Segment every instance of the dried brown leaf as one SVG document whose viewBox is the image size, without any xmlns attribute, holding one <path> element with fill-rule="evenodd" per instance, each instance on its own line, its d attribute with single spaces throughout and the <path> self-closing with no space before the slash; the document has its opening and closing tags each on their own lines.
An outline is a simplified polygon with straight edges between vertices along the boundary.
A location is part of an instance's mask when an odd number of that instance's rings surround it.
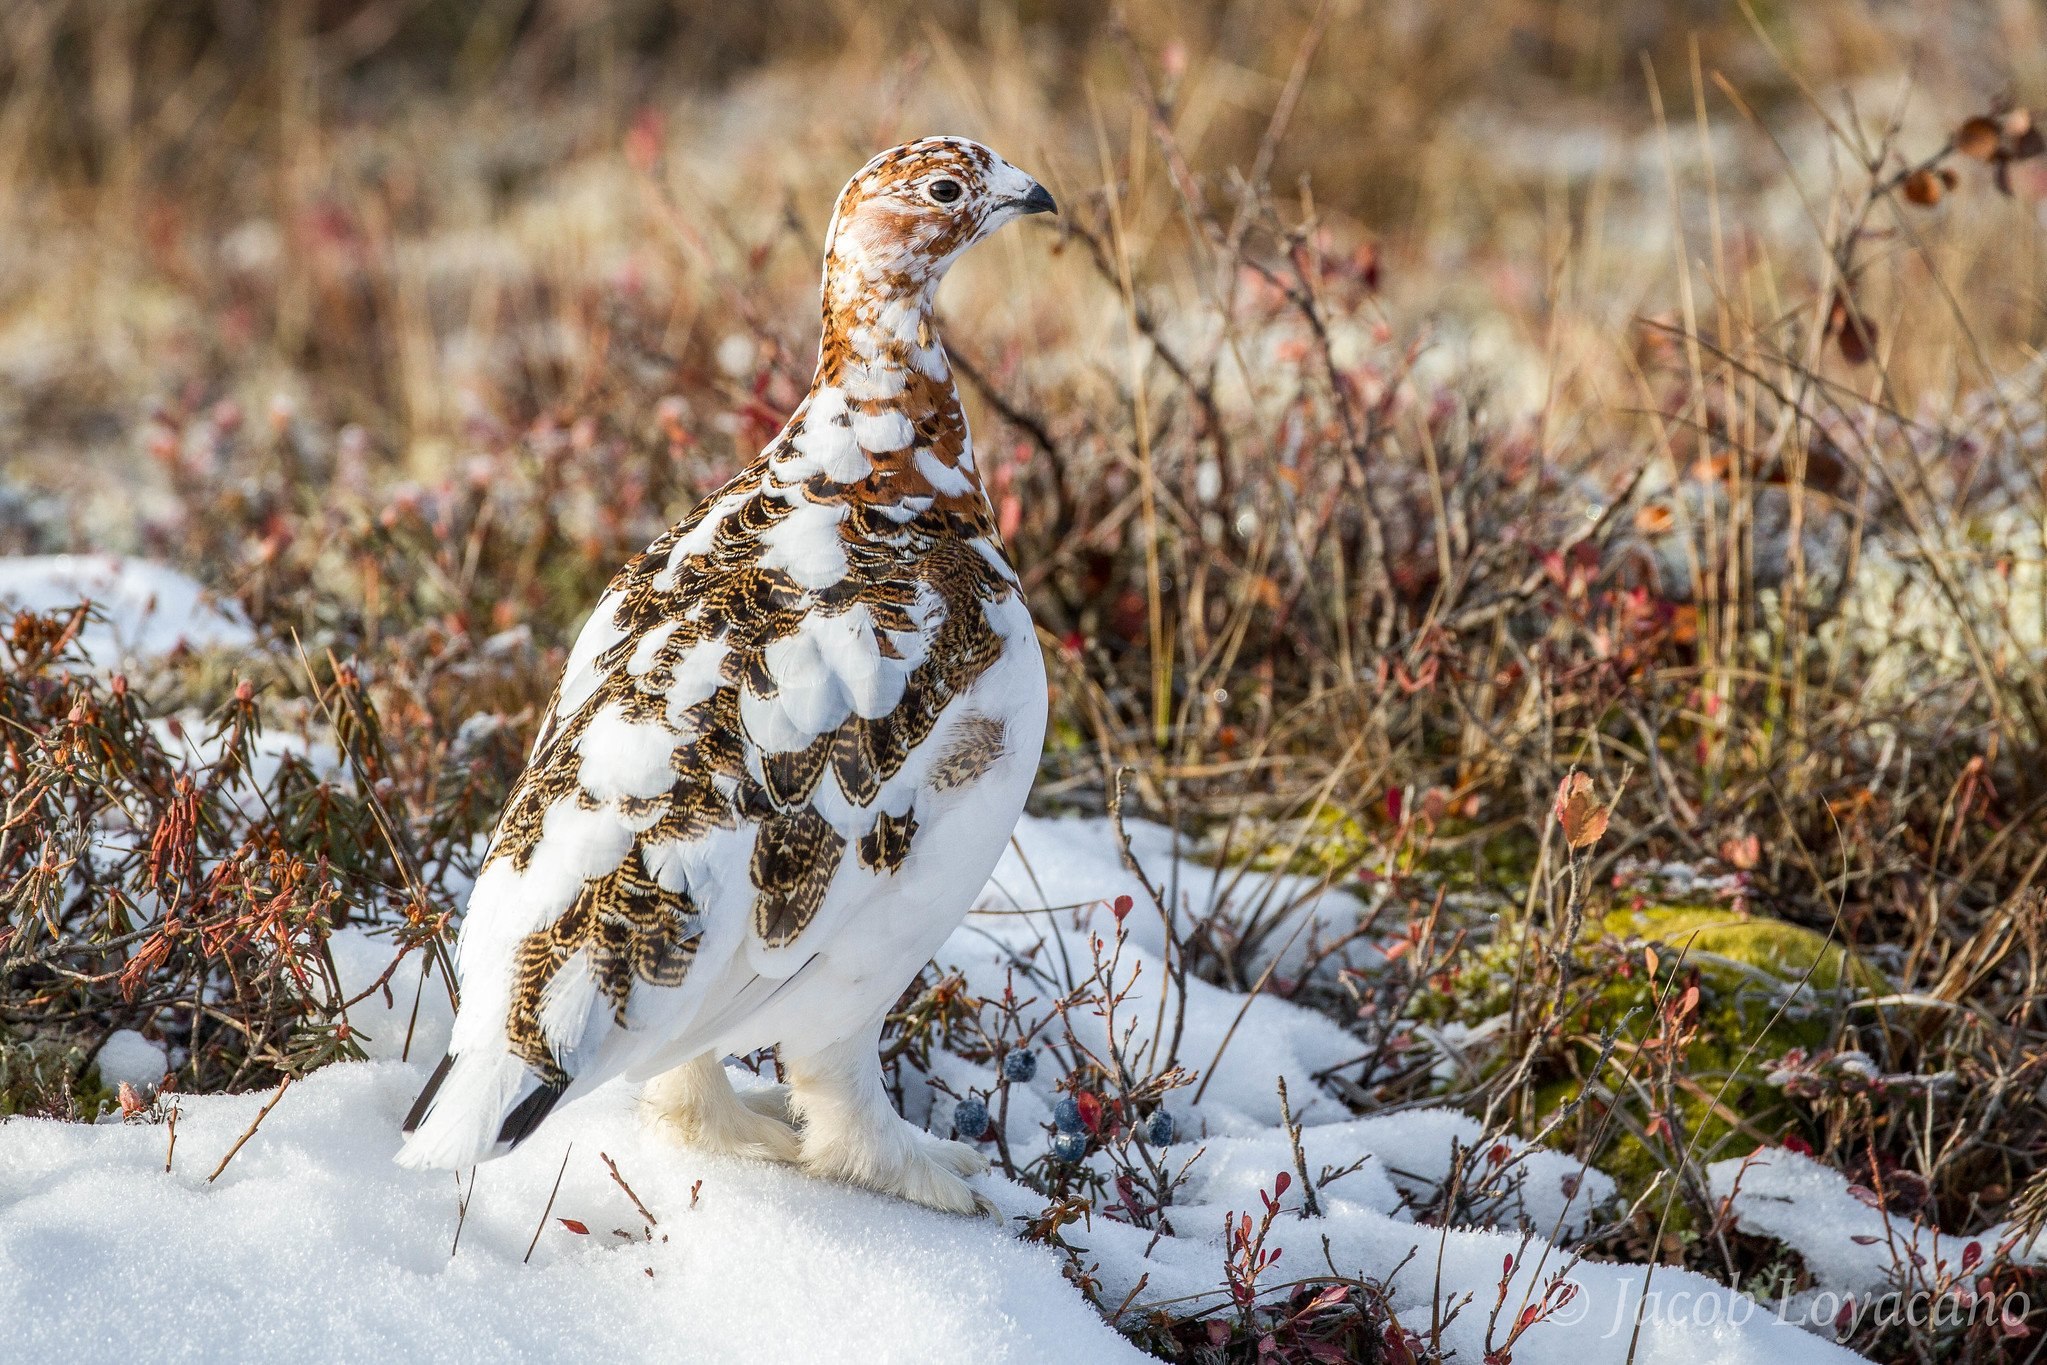
<svg viewBox="0 0 2047 1365">
<path fill-rule="evenodd" d="M 1906 178 L 1903 187 L 1904 196 L 1911 203 L 1924 207 L 1932 207 L 1940 202 L 1945 189 L 1942 179 L 1930 170 L 1921 168 Z"/>
<path fill-rule="evenodd" d="M 1556 811 L 1568 847 L 1575 851 L 1586 849 L 1597 843 L 1606 831 L 1609 819 L 1607 808 L 1598 798 L 1592 780 L 1581 771 L 1573 770 L 1559 785 Z"/>
<path fill-rule="evenodd" d="M 1827 332 L 1835 341 L 1844 360 L 1858 366 L 1867 363 L 1873 354 L 1878 337 L 1877 325 L 1865 315 L 1858 317 L 1847 294 L 1843 292 L 1836 295 L 1829 312 Z"/>
<path fill-rule="evenodd" d="M 1979 160 L 1988 161 L 1996 155 L 2001 139 L 2001 130 L 1997 121 L 1985 116 L 1976 116 L 1965 121 L 1956 132 L 1955 145 L 1963 154 Z"/>
<path fill-rule="evenodd" d="M 1732 836 L 1723 841 L 1720 847 L 1720 858 L 1727 864 L 1739 870 L 1751 870 L 1759 865 L 1761 850 L 1759 838 L 1752 833 L 1738 836 Z"/>
</svg>

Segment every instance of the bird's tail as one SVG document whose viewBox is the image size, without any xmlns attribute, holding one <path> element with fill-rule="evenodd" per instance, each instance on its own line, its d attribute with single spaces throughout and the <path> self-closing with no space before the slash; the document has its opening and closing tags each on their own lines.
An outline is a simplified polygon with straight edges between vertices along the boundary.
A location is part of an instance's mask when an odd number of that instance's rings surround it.
<svg viewBox="0 0 2047 1365">
<path fill-rule="evenodd" d="M 481 1054 L 450 1054 L 441 1061 L 403 1123 L 407 1138 L 395 1159 L 406 1167 L 459 1169 L 507 1152 L 536 1128 L 568 1088 L 568 1078 L 541 1075 L 507 1051 Z"/>
</svg>

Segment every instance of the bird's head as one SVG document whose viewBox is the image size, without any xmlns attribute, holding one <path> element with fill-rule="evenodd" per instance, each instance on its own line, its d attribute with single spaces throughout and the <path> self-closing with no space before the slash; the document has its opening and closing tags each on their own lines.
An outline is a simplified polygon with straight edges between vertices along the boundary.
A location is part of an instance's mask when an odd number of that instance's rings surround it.
<svg viewBox="0 0 2047 1365">
<path fill-rule="evenodd" d="M 1013 218 L 1057 210 L 1053 198 L 1034 179 L 982 145 L 959 137 L 930 137 L 898 146 L 873 158 L 851 179 L 838 198 L 826 242 L 827 308 L 837 292 L 878 297 L 926 295 L 963 251 Z"/>
</svg>

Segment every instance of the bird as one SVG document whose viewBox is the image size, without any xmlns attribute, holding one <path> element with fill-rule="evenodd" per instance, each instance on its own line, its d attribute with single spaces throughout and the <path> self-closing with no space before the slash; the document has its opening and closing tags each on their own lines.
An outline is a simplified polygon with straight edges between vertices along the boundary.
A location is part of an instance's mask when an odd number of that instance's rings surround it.
<svg viewBox="0 0 2047 1365">
<path fill-rule="evenodd" d="M 648 1120 L 697 1148 L 774 1161 L 950 1213 L 989 1213 L 993 1206 L 967 1182 L 988 1167 L 975 1148 L 929 1134 L 895 1112 L 877 1054 L 885 1013 L 964 917 L 1015 829 L 1037 769 L 1047 716 L 1046 673 L 1034 623 L 984 490 L 934 311 L 937 286 L 963 252 L 1012 220 L 1058 210 L 1044 186 L 978 142 L 941 135 L 879 153 L 840 192 L 825 236 L 820 353 L 809 393 L 759 456 L 617 573 L 574 642 L 528 759 L 493 832 L 456 939 L 459 1006 L 448 1051 L 406 1119 L 398 1161 L 416 1168 L 460 1168 L 510 1151 L 562 1104 L 619 1077 L 636 1084 Z M 776 1047 L 785 1084 L 735 1091 L 723 1061 Z"/>
</svg>

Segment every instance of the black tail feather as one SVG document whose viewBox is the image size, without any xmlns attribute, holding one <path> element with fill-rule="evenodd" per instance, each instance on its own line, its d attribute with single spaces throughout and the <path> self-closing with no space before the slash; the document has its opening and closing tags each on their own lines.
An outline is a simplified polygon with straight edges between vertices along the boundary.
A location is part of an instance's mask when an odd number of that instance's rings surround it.
<svg viewBox="0 0 2047 1365">
<path fill-rule="evenodd" d="M 565 1076 L 555 1076 L 542 1081 L 540 1086 L 519 1103 L 506 1117 L 498 1135 L 498 1142 L 512 1148 L 530 1135 L 547 1116 L 569 1086 L 569 1079 Z"/>
<path fill-rule="evenodd" d="M 497 1142 L 507 1147 L 515 1146 L 531 1134 L 548 1115 L 569 1086 L 569 1077 L 558 1075 L 546 1079 L 507 1114 L 497 1136 Z M 454 1060 L 452 1053 L 442 1058 L 402 1123 L 402 1132 L 412 1133 L 424 1119 Z"/>
<path fill-rule="evenodd" d="M 414 1131 L 425 1116 L 435 1095 L 449 1072 L 454 1057 L 450 1052 L 442 1058 L 402 1123 L 401 1131 L 408 1134 Z"/>
</svg>

